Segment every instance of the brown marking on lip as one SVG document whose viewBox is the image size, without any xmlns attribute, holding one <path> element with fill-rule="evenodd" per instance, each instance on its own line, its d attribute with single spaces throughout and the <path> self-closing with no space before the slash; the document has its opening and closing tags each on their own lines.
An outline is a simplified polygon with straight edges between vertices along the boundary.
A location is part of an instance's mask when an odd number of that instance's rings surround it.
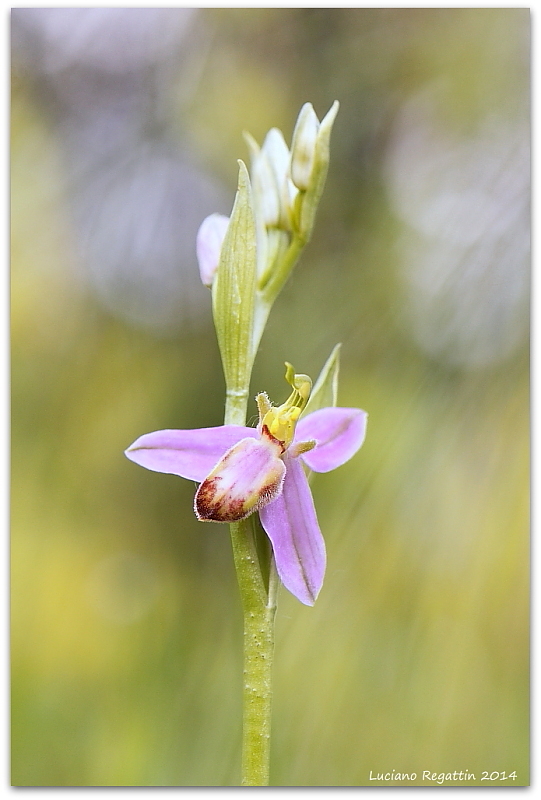
<svg viewBox="0 0 541 800">
<path fill-rule="evenodd" d="M 216 516 L 220 506 L 216 502 L 216 493 L 222 477 L 218 477 L 208 478 L 201 483 L 196 493 L 194 503 L 195 513 L 199 520 L 204 521 L 220 521 Z"/>
<path fill-rule="evenodd" d="M 285 451 L 285 442 L 278 439 L 272 435 L 267 425 L 265 423 L 262 427 L 262 435 L 267 438 L 280 449 L 280 454 L 283 454 Z"/>
<path fill-rule="evenodd" d="M 274 482 L 269 484 L 268 484 L 262 488 L 260 495 L 260 501 L 258 505 L 258 509 L 272 501 L 279 493 L 279 489 L 281 488 L 282 480 L 278 480 Z"/>
<path fill-rule="evenodd" d="M 246 517 L 254 511 L 253 507 L 247 512 L 245 509 L 245 499 L 229 499 L 229 501 L 223 504 L 222 509 L 223 521 L 233 522 L 238 521 Z"/>
<path fill-rule="evenodd" d="M 251 508 L 248 512 L 245 509 L 246 498 L 231 498 L 227 496 L 217 497 L 219 489 L 219 484 L 222 480 L 220 476 L 207 479 L 199 486 L 195 496 L 194 507 L 197 518 L 201 521 L 228 522 L 233 522 L 238 521 L 249 515 L 254 509 Z"/>
<path fill-rule="evenodd" d="M 246 510 L 246 498 L 231 498 L 226 495 L 217 500 L 216 495 L 221 477 L 217 476 L 205 480 L 199 487 L 196 493 L 194 501 L 194 510 L 199 521 L 228 522 L 234 522 L 239 521 L 247 517 L 276 498 L 280 492 L 282 482 L 282 478 L 268 484 L 261 489 L 257 503 Z"/>
</svg>

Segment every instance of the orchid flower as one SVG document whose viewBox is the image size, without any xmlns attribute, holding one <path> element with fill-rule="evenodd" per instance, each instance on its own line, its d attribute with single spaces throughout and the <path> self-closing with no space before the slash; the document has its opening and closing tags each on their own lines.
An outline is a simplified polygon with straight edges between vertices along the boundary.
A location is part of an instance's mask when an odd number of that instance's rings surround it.
<svg viewBox="0 0 541 800">
<path fill-rule="evenodd" d="M 307 375 L 295 374 L 292 365 L 287 364 L 286 379 L 294 391 L 283 405 L 274 407 L 264 393 L 258 395 L 259 422 L 256 428 L 234 425 L 187 430 L 162 430 L 140 436 L 126 451 L 126 456 L 136 463 L 154 471 L 178 475 L 199 483 L 194 502 L 195 515 L 201 521 L 236 522 L 259 510 L 261 523 L 271 541 L 278 575 L 287 589 L 303 603 L 313 605 L 323 582 L 326 562 L 326 552 L 304 466 L 316 472 L 326 472 L 342 465 L 354 455 L 364 441 L 367 414 L 360 409 L 333 407 L 320 409 L 300 418 L 311 393 L 311 380 Z"/>
</svg>

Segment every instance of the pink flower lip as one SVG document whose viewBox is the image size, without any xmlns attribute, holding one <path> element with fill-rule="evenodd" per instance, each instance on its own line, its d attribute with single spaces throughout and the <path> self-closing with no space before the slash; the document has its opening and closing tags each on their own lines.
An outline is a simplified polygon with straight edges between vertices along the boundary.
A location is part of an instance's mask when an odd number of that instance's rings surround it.
<svg viewBox="0 0 541 800">
<path fill-rule="evenodd" d="M 242 439 L 225 453 L 210 473 L 200 485 L 195 496 L 194 507 L 197 518 L 202 521 L 234 522 L 246 517 L 275 498 L 281 491 L 285 473 L 285 465 L 280 457 L 281 447 L 263 435 L 259 440 L 249 437 Z"/>
</svg>

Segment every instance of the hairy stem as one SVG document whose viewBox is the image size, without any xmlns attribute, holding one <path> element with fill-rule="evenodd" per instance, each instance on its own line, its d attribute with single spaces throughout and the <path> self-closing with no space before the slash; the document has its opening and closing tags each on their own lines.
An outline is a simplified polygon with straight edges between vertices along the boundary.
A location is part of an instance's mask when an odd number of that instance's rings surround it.
<svg viewBox="0 0 541 800">
<path fill-rule="evenodd" d="M 230 525 L 230 529 L 236 573 L 242 602 L 244 626 L 243 721 L 242 748 L 242 786 L 268 786 L 269 780 L 271 709 L 272 685 L 272 665 L 274 645 L 274 620 L 276 605 L 275 601 L 277 580 L 273 559 L 271 559 L 268 581 L 264 578 L 255 540 L 253 521 L 249 518 Z M 241 397 L 239 393 L 227 393 L 226 400 L 225 424 L 245 425 L 247 395 Z"/>
<path fill-rule="evenodd" d="M 269 782 L 272 682 L 272 665 L 274 645 L 274 629 L 275 603 L 245 614 L 244 637 L 244 704 L 243 727 L 242 768 L 242 786 L 268 786 Z"/>
</svg>

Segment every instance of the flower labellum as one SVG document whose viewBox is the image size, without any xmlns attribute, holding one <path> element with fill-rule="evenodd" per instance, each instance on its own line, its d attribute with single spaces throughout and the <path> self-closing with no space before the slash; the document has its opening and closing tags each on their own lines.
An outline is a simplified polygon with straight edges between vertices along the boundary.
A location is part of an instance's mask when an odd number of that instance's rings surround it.
<svg viewBox="0 0 541 800">
<path fill-rule="evenodd" d="M 202 283 L 206 286 L 211 287 L 213 282 L 214 276 L 218 267 L 220 258 L 220 253 L 229 222 L 229 217 L 223 215 L 218 213 L 214 213 L 205 218 L 199 228 L 196 240 L 196 250 Z"/>
<path fill-rule="evenodd" d="M 334 407 L 320 409 L 300 418 L 311 393 L 311 382 L 307 375 L 298 374 L 287 364 L 286 378 L 293 391 L 284 404 L 275 408 L 265 394 L 258 394 L 259 423 L 256 429 L 232 425 L 194 430 L 164 430 L 140 436 L 126 451 L 126 456 L 135 463 L 155 471 L 175 474 L 201 483 L 195 495 L 194 509 L 200 521 L 235 522 L 259 510 L 261 522 L 271 541 L 278 573 L 286 588 L 304 604 L 313 605 L 322 585 L 326 563 L 325 546 L 303 464 L 317 472 L 327 472 L 345 463 L 361 446 L 365 438 L 367 413 L 359 409 Z"/>
<path fill-rule="evenodd" d="M 281 491 L 286 467 L 280 457 L 282 450 L 279 443 L 271 437 L 264 436 L 259 440 L 249 437 L 242 439 L 225 453 L 199 487 L 195 496 L 194 507 L 197 518 L 201 521 L 232 522 L 245 518 L 256 510 L 276 497 Z"/>
</svg>

